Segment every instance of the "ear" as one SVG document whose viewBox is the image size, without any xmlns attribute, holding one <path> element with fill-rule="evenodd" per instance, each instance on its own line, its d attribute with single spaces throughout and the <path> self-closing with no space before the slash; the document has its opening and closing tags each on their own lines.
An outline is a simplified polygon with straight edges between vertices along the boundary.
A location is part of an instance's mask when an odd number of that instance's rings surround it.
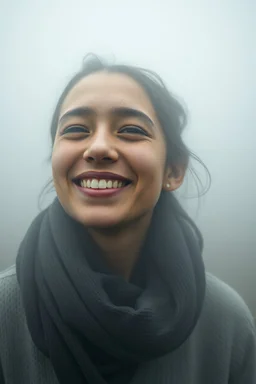
<svg viewBox="0 0 256 384">
<path fill-rule="evenodd" d="M 174 170 L 174 166 L 167 166 L 165 172 L 163 180 L 163 190 L 168 191 L 173 191 L 177 189 L 182 185 L 185 175 L 186 169 L 184 165 L 176 165 Z"/>
</svg>

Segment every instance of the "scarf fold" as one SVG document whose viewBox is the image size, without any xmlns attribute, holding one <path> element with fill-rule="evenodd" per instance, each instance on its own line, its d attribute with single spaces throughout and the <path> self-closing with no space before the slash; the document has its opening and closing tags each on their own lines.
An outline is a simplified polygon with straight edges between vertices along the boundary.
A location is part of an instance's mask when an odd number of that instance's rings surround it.
<svg viewBox="0 0 256 384">
<path fill-rule="evenodd" d="M 74 383 L 79 384 L 90 383 L 97 384 L 129 382 L 139 363 L 160 357 L 178 348 L 189 337 L 199 318 L 203 303 L 205 291 L 205 275 L 200 246 L 193 230 L 186 220 L 174 214 L 171 195 L 163 194 L 157 204 L 143 249 L 129 282 L 112 273 L 105 263 L 100 250 L 86 230 L 66 213 L 57 199 L 44 211 L 39 214 L 33 222 L 20 246 L 17 258 L 17 275 L 20 287 L 29 330 L 35 344 L 42 353 L 50 359 L 60 384 Z"/>
</svg>

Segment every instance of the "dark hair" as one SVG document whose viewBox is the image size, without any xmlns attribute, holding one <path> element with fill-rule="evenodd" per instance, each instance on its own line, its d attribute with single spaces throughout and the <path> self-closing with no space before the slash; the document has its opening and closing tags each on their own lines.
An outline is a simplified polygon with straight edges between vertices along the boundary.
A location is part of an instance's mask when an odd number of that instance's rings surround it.
<svg viewBox="0 0 256 384">
<path fill-rule="evenodd" d="M 178 172 L 178 166 L 182 165 L 190 171 L 194 177 L 196 182 L 199 182 L 202 189 L 200 193 L 197 183 L 198 196 L 205 194 L 209 189 L 211 182 L 211 177 L 208 169 L 199 157 L 189 150 L 183 141 L 181 135 L 187 123 L 187 115 L 184 108 L 181 104 L 168 90 L 160 76 L 153 71 L 143 68 L 126 65 L 108 64 L 94 54 L 89 54 L 84 58 L 81 70 L 68 82 L 59 99 L 53 114 L 50 130 L 52 146 L 54 142 L 57 128 L 60 110 L 64 100 L 71 89 L 83 78 L 93 73 L 100 71 L 105 71 L 111 73 L 121 73 L 129 76 L 142 86 L 151 101 L 157 116 L 165 135 L 167 150 L 167 163 L 171 165 L 174 172 Z M 196 160 L 204 169 L 208 177 L 208 182 L 204 188 L 193 166 L 189 162 L 190 158 Z M 43 190 L 40 196 L 53 184 L 51 179 Z"/>
</svg>

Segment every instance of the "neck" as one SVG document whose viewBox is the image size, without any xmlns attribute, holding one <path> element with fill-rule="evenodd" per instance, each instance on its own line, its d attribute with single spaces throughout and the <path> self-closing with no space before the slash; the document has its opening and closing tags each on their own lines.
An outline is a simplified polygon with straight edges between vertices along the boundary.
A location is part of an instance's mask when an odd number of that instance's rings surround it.
<svg viewBox="0 0 256 384">
<path fill-rule="evenodd" d="M 90 229 L 90 233 L 94 240 L 102 250 L 109 267 L 115 272 L 122 276 L 127 280 L 129 280 L 134 266 L 138 258 L 146 236 L 146 234 L 150 224 L 152 214 L 140 218 L 137 222 L 133 222 L 126 226 L 120 229 Z"/>
</svg>

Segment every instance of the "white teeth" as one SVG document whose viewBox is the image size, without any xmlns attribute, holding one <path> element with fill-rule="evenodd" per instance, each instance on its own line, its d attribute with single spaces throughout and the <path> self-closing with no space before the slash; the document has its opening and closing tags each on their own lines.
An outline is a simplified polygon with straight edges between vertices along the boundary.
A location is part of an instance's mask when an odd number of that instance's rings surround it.
<svg viewBox="0 0 256 384">
<path fill-rule="evenodd" d="M 101 189 L 106 189 L 107 185 L 107 184 L 106 180 L 100 180 L 98 184 L 98 188 Z"/>
<path fill-rule="evenodd" d="M 105 189 L 120 188 L 124 186 L 124 182 L 117 180 L 111 181 L 113 180 L 108 180 L 100 179 L 102 180 L 94 179 L 90 180 L 88 179 L 84 179 L 80 181 L 80 185 L 84 188 L 101 189 Z"/>
<path fill-rule="evenodd" d="M 94 189 L 98 189 L 99 187 L 99 181 L 97 179 L 93 179 L 91 182 L 91 186 L 90 187 Z"/>
<path fill-rule="evenodd" d="M 109 189 L 112 188 L 112 184 L 113 184 L 111 180 L 108 180 L 107 185 L 108 190 Z"/>
</svg>

